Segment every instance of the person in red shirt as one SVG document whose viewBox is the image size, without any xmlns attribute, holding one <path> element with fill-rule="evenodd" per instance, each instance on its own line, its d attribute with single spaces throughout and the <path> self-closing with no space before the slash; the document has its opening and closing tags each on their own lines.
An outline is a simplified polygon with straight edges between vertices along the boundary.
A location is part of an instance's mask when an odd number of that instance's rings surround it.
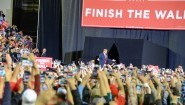
<svg viewBox="0 0 185 105">
<path fill-rule="evenodd" d="M 114 82 L 110 84 L 110 86 L 111 92 L 114 98 L 113 100 L 114 100 L 117 105 L 125 105 L 126 103 L 125 92 L 123 84 L 120 78 L 119 79 L 119 74 L 117 73 L 113 73 L 114 77 L 113 77 L 115 81 L 111 81 Z"/>
</svg>

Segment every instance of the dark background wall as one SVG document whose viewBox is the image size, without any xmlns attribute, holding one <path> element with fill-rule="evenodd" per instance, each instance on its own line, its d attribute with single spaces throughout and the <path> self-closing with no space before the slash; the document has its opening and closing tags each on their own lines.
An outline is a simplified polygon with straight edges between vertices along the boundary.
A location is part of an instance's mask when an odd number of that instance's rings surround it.
<svg viewBox="0 0 185 105">
<path fill-rule="evenodd" d="M 185 37 L 185 31 L 165 30 L 153 30 L 131 29 L 118 29 L 104 28 L 100 28 L 90 27 L 92 28 L 81 27 L 81 16 L 82 4 L 82 0 L 55 0 L 55 2 L 50 2 L 54 0 L 41 0 L 40 21 L 39 44 L 38 44 L 40 48 L 45 47 L 49 50 L 51 50 L 47 53 L 51 56 L 57 57 L 61 59 L 67 58 L 66 59 L 70 60 L 75 56 L 81 56 L 78 54 L 74 54 L 76 55 L 70 54 L 70 56 L 65 56 L 65 54 L 68 53 L 75 51 L 83 51 L 84 47 L 85 37 L 88 36 L 98 37 L 115 38 L 141 39 L 143 39 L 151 42 L 160 46 L 162 46 L 170 49 L 169 54 L 168 60 L 169 64 L 169 67 L 173 68 L 179 64 L 184 66 L 185 68 L 185 43 L 184 45 Z M 61 24 L 56 23 L 61 21 Z M 93 45 L 98 47 L 98 44 Z M 93 53 L 93 49 L 88 49 L 91 50 Z M 101 44 L 105 44 L 107 43 L 103 43 Z M 59 4 L 56 3 L 61 3 Z"/>
<path fill-rule="evenodd" d="M 37 33 L 38 16 L 39 0 L 13 0 L 13 25 L 17 25 L 20 30 L 22 30 L 25 35 L 30 35 L 33 39 L 34 44 L 36 43 Z"/>
</svg>

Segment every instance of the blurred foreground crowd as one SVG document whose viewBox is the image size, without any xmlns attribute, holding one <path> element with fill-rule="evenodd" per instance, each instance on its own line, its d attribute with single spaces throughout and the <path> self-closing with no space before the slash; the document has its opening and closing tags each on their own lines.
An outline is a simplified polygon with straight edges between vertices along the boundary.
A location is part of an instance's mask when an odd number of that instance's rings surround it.
<svg viewBox="0 0 185 105">
<path fill-rule="evenodd" d="M 103 67 L 99 65 L 95 65 L 93 60 L 87 63 L 89 64 L 85 64 L 80 61 L 78 66 L 74 63 L 67 65 L 61 65 L 60 63 L 54 62 L 53 67 L 49 68 L 45 71 L 40 71 L 37 64 L 35 61 L 35 55 L 32 53 L 22 58 L 21 62 L 17 62 L 15 67 L 12 67 L 12 60 L 9 54 L 6 54 L 6 63 L 1 64 L 0 73 L 0 101 L 2 105 L 184 105 L 185 97 L 185 88 L 184 75 L 183 68 L 180 66 L 174 70 L 162 68 L 161 69 L 156 66 L 148 65 L 143 65 L 141 69 L 139 69 L 131 64 L 126 68 L 124 64 L 110 65 L 108 64 Z"/>
</svg>

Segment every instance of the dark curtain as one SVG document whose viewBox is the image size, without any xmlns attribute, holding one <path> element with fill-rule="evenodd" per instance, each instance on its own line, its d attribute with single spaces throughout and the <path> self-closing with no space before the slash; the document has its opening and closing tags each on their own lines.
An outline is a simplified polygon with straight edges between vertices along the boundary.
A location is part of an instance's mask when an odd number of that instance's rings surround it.
<svg viewBox="0 0 185 105">
<path fill-rule="evenodd" d="M 170 31 L 169 36 L 169 47 L 168 47 L 170 51 L 169 52 L 169 65 L 172 69 L 173 68 L 179 65 L 183 65 L 184 69 L 185 67 L 185 43 L 184 45 L 185 39 L 185 31 Z"/>
<path fill-rule="evenodd" d="M 13 14 L 12 23 L 18 26 L 19 27 L 21 27 L 20 22 L 21 24 L 21 19 L 22 11 L 21 7 L 23 7 L 21 5 L 22 1 L 20 0 L 13 0 Z"/>
<path fill-rule="evenodd" d="M 57 0 L 51 1 L 53 0 L 41 0 L 41 12 L 45 12 L 45 14 L 41 13 L 41 17 L 40 18 L 42 19 L 40 23 L 44 23 L 40 25 L 45 25 L 44 27 L 49 27 L 54 26 L 50 29 L 47 29 L 43 30 L 42 28 L 43 26 L 41 27 L 40 32 L 42 32 L 41 37 L 42 40 L 39 39 L 41 45 L 38 46 L 49 48 L 47 49 L 49 50 L 50 49 L 53 55 L 51 55 L 56 57 L 59 56 L 60 57 L 61 52 L 60 52 L 62 48 L 63 60 L 64 58 L 66 53 L 72 52 L 75 51 L 83 51 L 84 47 L 85 37 L 89 36 L 94 37 L 100 37 L 119 38 L 138 39 L 142 39 L 147 40 L 153 43 L 170 49 L 169 54 L 169 67 L 173 68 L 178 65 L 180 64 L 184 66 L 185 68 L 185 47 L 183 43 L 184 43 L 185 39 L 185 31 L 179 31 L 157 30 L 153 30 L 131 29 L 117 29 L 107 28 L 81 27 L 82 1 L 83 0 L 61 0 L 62 19 L 59 15 L 61 13 L 56 13 L 59 12 L 58 7 L 59 4 L 55 4 Z M 56 29 L 53 28 L 60 24 L 59 23 L 53 24 L 56 22 L 60 21 L 61 18 L 62 22 L 62 28 L 58 29 L 59 25 Z M 72 55 L 71 56 L 67 56 L 67 59 L 71 59 Z M 53 23 L 53 18 L 55 18 L 54 22 Z M 62 34 L 60 34 L 60 33 L 62 29 Z M 51 29 L 55 29 L 53 30 L 51 32 Z M 99 45 L 94 45 L 95 47 Z M 49 16 L 54 15 L 53 17 Z M 49 42 L 47 41 L 52 41 L 53 42 Z M 43 11 L 42 9 L 43 7 L 44 9 Z M 107 43 L 103 43 L 101 44 L 105 44 Z M 58 17 L 54 17 L 57 16 L 58 14 Z"/>
<path fill-rule="evenodd" d="M 62 57 L 62 38 L 61 31 L 62 33 L 61 26 L 61 0 L 40 0 L 40 8 L 39 25 L 39 31 L 37 47 L 41 50 L 41 49 L 46 48 L 47 50 L 47 56 L 50 56 L 54 58 L 61 59 Z"/>
</svg>

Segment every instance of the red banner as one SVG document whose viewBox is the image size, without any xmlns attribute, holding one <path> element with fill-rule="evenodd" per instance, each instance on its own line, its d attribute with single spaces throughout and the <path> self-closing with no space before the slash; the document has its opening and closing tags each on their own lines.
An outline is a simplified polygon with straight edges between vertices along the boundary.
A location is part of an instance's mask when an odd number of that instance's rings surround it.
<svg viewBox="0 0 185 105">
<path fill-rule="evenodd" d="M 132 28 L 151 29 L 162 29 L 169 30 L 174 29 L 181 30 L 185 30 L 185 0 L 83 0 L 82 21 L 82 26 L 95 27 L 100 27 L 121 28 Z"/>
<path fill-rule="evenodd" d="M 46 70 L 47 67 L 50 67 L 51 69 L 52 65 L 52 58 L 46 57 L 38 57 L 37 56 L 36 61 L 38 65 L 39 69 L 44 70 Z"/>
</svg>

